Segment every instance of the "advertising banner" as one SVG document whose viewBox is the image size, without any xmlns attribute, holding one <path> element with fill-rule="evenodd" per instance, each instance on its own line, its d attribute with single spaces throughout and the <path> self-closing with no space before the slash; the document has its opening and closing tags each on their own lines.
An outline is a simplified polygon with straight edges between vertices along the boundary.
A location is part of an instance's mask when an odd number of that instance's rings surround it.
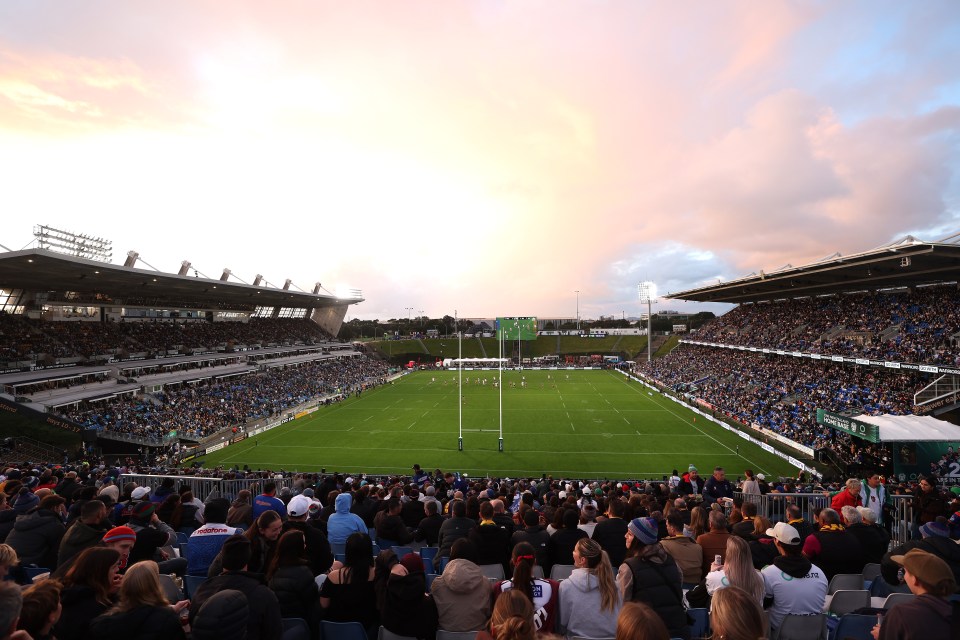
<svg viewBox="0 0 960 640">
<path fill-rule="evenodd" d="M 832 428 L 869 441 L 875 443 L 879 442 L 879 430 L 878 426 L 822 410 L 817 408 L 817 423 L 828 426 Z"/>
<path fill-rule="evenodd" d="M 958 451 L 960 451 L 960 442 L 898 442 L 893 444 L 894 464 L 894 472 L 900 481 L 916 480 L 919 476 L 932 474 L 938 476 L 943 484 L 960 484 L 960 460 L 958 460 Z"/>
</svg>

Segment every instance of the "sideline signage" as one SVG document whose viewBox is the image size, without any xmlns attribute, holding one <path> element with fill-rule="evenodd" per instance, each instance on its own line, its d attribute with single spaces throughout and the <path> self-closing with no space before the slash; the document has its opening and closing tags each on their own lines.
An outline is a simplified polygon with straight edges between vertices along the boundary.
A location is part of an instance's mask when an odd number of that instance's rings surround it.
<svg viewBox="0 0 960 640">
<path fill-rule="evenodd" d="M 879 426 L 846 417 L 817 408 L 817 423 L 849 434 L 866 440 L 875 443 L 879 443 Z"/>
</svg>

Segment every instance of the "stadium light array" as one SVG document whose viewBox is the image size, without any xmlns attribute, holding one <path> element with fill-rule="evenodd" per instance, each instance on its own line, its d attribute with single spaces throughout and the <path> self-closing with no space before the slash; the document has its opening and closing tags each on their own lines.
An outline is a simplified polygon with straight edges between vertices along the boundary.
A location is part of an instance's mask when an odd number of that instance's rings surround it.
<svg viewBox="0 0 960 640">
<path fill-rule="evenodd" d="M 34 235 L 38 243 L 39 248 L 91 260 L 106 262 L 112 262 L 112 241 L 103 238 L 69 232 L 44 225 L 35 225 L 34 230 Z"/>
</svg>

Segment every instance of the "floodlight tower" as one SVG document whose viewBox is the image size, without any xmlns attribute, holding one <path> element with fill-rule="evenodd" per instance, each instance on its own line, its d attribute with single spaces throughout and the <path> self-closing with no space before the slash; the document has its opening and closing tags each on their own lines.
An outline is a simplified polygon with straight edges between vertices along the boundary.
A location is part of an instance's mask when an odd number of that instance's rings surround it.
<svg viewBox="0 0 960 640">
<path fill-rule="evenodd" d="M 648 362 L 652 361 L 652 304 L 656 302 L 656 284 L 651 281 L 645 281 L 638 284 L 638 288 L 639 300 L 641 304 L 646 303 L 648 311 Z"/>
</svg>

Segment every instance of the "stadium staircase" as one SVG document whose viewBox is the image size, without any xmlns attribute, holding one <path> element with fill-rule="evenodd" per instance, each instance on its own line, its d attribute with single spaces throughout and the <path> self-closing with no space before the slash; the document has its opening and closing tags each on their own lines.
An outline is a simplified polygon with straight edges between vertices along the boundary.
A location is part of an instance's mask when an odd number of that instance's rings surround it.
<svg viewBox="0 0 960 640">
<path fill-rule="evenodd" d="M 24 436 L 18 436 L 8 439 L 14 447 L 5 447 L 0 453 L 0 469 L 12 464 L 18 464 L 25 461 L 53 461 L 62 459 L 66 453 L 61 449 Z"/>
<path fill-rule="evenodd" d="M 611 354 L 615 354 L 618 353 L 618 347 L 623 339 L 624 335 L 620 335 L 612 346 L 611 345 L 610 352 Z"/>
<path fill-rule="evenodd" d="M 557 334 L 556 339 L 556 348 L 555 353 L 559 355 L 561 352 L 561 336 Z"/>
<path fill-rule="evenodd" d="M 790 337 L 796 337 L 800 335 L 807 329 L 808 325 L 806 324 L 802 324 L 797 327 L 789 332 Z"/>
<path fill-rule="evenodd" d="M 900 332 L 900 325 L 892 325 L 876 334 L 881 342 L 886 342 L 891 339 Z"/>
<path fill-rule="evenodd" d="M 486 352 L 482 341 L 479 336 L 475 338 L 480 346 L 480 350 L 482 354 L 482 357 L 487 358 L 488 356 Z"/>
<path fill-rule="evenodd" d="M 846 330 L 846 326 L 839 325 L 834 327 L 822 334 L 819 339 L 822 341 L 827 340 L 832 340 Z"/>
</svg>

